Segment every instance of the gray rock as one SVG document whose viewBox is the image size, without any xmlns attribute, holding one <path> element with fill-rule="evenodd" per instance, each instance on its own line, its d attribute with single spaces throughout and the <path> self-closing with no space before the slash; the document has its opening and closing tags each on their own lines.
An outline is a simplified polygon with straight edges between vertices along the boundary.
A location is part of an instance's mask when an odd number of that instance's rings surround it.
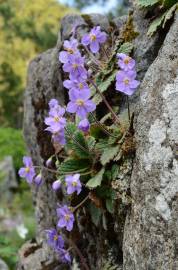
<svg viewBox="0 0 178 270">
<path fill-rule="evenodd" d="M 169 32 L 157 57 L 147 71 L 140 89 L 140 101 L 137 110 L 135 125 L 137 146 L 136 157 L 131 179 L 131 193 L 133 200 L 131 210 L 127 216 L 124 232 L 124 245 L 123 250 L 124 266 L 124 270 L 143 270 L 148 269 L 171 270 L 178 269 L 178 257 L 177 257 L 178 243 L 178 161 L 174 153 L 174 149 L 178 141 L 178 69 L 178 14 L 176 14 L 174 22 Z"/>
<path fill-rule="evenodd" d="M 5 262 L 0 258 L 0 270 L 9 270 L 9 268 Z"/>
</svg>

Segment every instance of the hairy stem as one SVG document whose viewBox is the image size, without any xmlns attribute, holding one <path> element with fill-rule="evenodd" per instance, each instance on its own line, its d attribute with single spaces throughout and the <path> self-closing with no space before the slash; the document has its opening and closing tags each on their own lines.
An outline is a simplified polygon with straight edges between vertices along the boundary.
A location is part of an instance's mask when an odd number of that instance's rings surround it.
<svg viewBox="0 0 178 270">
<path fill-rule="evenodd" d="M 128 113 L 129 123 L 131 119 L 130 108 L 129 99 L 127 95 L 126 99 L 127 97 L 127 105 Z"/>
<path fill-rule="evenodd" d="M 71 244 L 78 255 L 80 259 L 81 263 L 82 264 L 84 269 L 86 270 L 90 270 L 90 269 L 87 264 L 86 261 L 86 260 L 79 249 L 74 242 L 70 239 L 69 241 L 70 243 Z"/>
<path fill-rule="evenodd" d="M 89 198 L 89 194 L 84 198 L 85 199 L 81 201 L 78 205 L 73 208 L 73 211 L 75 211 L 86 202 Z"/>
<path fill-rule="evenodd" d="M 90 79 L 89 78 L 89 82 L 95 87 L 96 91 L 101 97 L 103 101 L 107 107 L 108 109 L 111 113 L 113 117 L 116 121 L 119 125 L 120 123 L 120 121 L 118 117 L 115 112 L 114 112 L 112 108 L 108 102 L 105 97 L 101 92 L 96 84 Z"/>
<path fill-rule="evenodd" d="M 90 114 L 94 120 L 98 125 L 99 126 L 100 126 L 104 133 L 108 135 L 109 136 L 114 137 L 112 138 L 117 138 L 119 137 L 115 136 L 108 131 L 104 126 L 104 125 L 97 120 L 93 113 L 90 113 Z"/>
</svg>

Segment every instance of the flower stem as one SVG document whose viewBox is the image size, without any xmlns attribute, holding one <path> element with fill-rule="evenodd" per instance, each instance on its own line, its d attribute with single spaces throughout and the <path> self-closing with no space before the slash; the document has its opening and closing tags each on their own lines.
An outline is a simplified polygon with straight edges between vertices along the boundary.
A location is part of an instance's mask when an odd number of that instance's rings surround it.
<svg viewBox="0 0 178 270">
<path fill-rule="evenodd" d="M 105 97 L 99 89 L 97 85 L 90 79 L 89 78 L 89 82 L 95 87 L 96 91 L 101 97 L 103 101 L 107 107 L 108 109 L 111 113 L 113 117 L 116 121 L 119 125 L 120 123 L 120 121 L 118 117 L 115 112 L 114 112 L 112 108 L 108 102 Z"/>
<path fill-rule="evenodd" d="M 86 51 L 90 57 L 93 62 L 101 69 L 100 66 L 100 61 L 96 59 L 94 55 L 91 53 L 87 47 L 88 46 L 83 46 L 83 47 Z"/>
<path fill-rule="evenodd" d="M 109 56 L 107 52 L 107 51 L 103 45 L 102 49 L 104 53 L 108 60 L 109 60 Z"/>
<path fill-rule="evenodd" d="M 74 242 L 70 239 L 69 241 L 78 255 L 80 259 L 81 263 L 82 264 L 84 269 L 86 270 L 90 270 L 86 262 L 86 260 L 79 249 Z"/>
<path fill-rule="evenodd" d="M 97 126 L 100 126 L 104 133 L 108 135 L 109 136 L 113 137 L 114 138 L 118 138 L 118 137 L 113 135 L 104 127 L 102 123 L 99 122 L 96 118 L 93 113 L 91 113 L 89 114 L 93 117 L 94 121 L 99 125 Z"/>
<path fill-rule="evenodd" d="M 50 169 L 44 166 L 34 166 L 34 168 L 38 168 L 41 169 L 42 168 L 50 172 L 57 174 L 58 172 L 56 170 Z"/>
<path fill-rule="evenodd" d="M 81 201 L 78 205 L 73 208 L 73 211 L 75 211 L 86 202 L 89 198 L 89 194 L 84 198 L 85 199 Z"/>
<path fill-rule="evenodd" d="M 129 123 L 131 119 L 130 111 L 130 108 L 129 99 L 127 95 L 126 99 L 127 97 L 127 105 L 128 113 Z"/>
</svg>

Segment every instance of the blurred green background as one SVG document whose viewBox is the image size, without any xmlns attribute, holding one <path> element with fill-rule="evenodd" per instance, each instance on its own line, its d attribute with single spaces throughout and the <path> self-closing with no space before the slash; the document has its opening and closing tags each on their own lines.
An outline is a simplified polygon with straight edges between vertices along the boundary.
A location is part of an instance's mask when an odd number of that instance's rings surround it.
<svg viewBox="0 0 178 270">
<path fill-rule="evenodd" d="M 76 12 L 100 12 L 107 13 L 111 16 L 124 13 L 128 5 L 128 1 L 122 0 L 90 0 L 88 1 L 82 0 L 5 0 L 0 0 L 0 75 L 0 259 L 4 260 L 8 265 L 10 270 L 14 270 L 18 258 L 17 254 L 18 250 L 25 241 L 35 236 L 35 227 L 34 212 L 30 190 L 27 184 L 19 179 L 17 173 L 22 164 L 22 158 L 26 151 L 22 133 L 23 119 L 23 94 L 25 89 L 27 68 L 29 63 L 37 54 L 55 46 L 61 18 L 66 14 Z M 6 167 L 3 167 L 7 156 L 12 157 L 15 176 L 17 183 L 16 188 L 10 188 L 4 183 L 7 182 Z M 4 186 L 6 189 L 7 196 L 4 194 Z"/>
</svg>

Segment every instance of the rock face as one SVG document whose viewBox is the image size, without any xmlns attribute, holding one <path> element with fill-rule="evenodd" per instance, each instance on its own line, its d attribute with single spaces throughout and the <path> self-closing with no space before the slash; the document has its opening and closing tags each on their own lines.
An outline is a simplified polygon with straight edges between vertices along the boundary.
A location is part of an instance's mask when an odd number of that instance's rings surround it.
<svg viewBox="0 0 178 270">
<path fill-rule="evenodd" d="M 133 171 L 131 179 L 131 193 L 133 200 L 131 208 L 127 215 L 124 233 L 124 246 L 123 250 L 124 254 L 124 270 L 139 270 L 152 269 L 171 270 L 178 269 L 178 259 L 177 257 L 178 245 L 178 163 L 176 151 L 178 140 L 178 37 L 178 13 L 173 23 L 159 52 L 157 57 L 146 73 L 140 89 L 140 100 L 137 112 L 135 126 L 137 146 L 136 157 Z"/>
<path fill-rule="evenodd" d="M 109 222 L 109 231 L 100 228 L 96 228 L 93 224 L 85 222 L 85 226 L 78 226 L 77 231 L 79 237 L 75 239 L 86 259 L 91 270 L 108 270 L 104 265 L 108 260 L 115 269 L 132 270 L 158 270 L 173 270 L 178 268 L 175 257 L 178 226 L 177 217 L 178 211 L 176 193 L 178 189 L 177 177 L 178 171 L 178 166 L 175 154 L 178 132 L 177 106 L 178 98 L 177 80 L 176 76 L 178 64 L 178 20 L 177 16 L 168 33 L 159 33 L 149 40 L 146 36 L 148 22 L 143 13 L 134 12 L 134 26 L 140 34 L 134 41 L 135 49 L 135 57 L 138 63 L 139 78 L 143 80 L 140 92 L 132 100 L 132 104 L 137 105 L 136 109 L 135 126 L 137 146 L 137 152 L 131 177 L 127 176 L 131 182 L 131 193 L 133 200 L 131 207 L 127 212 L 127 218 L 120 223 L 119 210 Z M 73 25 L 78 24 L 76 36 L 80 37 L 90 26 L 100 25 L 103 30 L 109 31 L 110 23 L 106 17 L 96 14 L 87 16 L 69 15 L 65 17 L 61 23 L 61 29 L 56 47 L 40 55 L 30 63 L 28 74 L 27 88 L 25 96 L 24 134 L 29 151 L 35 164 L 42 165 L 54 151 L 50 141 L 50 137 L 44 130 L 44 118 L 47 114 L 49 100 L 56 97 L 62 106 L 67 100 L 62 84 L 62 78 L 63 74 L 58 59 L 58 54 L 61 48 L 62 41 L 69 38 Z M 36 210 L 37 232 L 36 243 L 26 243 L 21 250 L 18 270 L 49 270 L 76 269 L 75 266 L 70 267 L 61 265 L 46 245 L 44 239 L 44 230 L 54 226 L 56 222 L 56 215 L 55 211 L 57 200 L 62 200 L 60 193 L 58 198 L 51 191 L 51 182 L 54 176 L 43 170 L 44 184 L 38 189 L 33 188 L 34 200 Z M 115 20 L 115 27 L 122 27 L 124 20 Z"/>
</svg>

